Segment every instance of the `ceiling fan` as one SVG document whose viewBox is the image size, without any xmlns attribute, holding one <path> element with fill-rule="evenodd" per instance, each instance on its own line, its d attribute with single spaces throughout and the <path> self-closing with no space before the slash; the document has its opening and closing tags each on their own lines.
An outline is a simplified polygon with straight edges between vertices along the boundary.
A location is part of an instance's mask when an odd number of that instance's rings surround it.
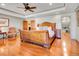
<svg viewBox="0 0 79 59">
<path fill-rule="evenodd" d="M 36 7 L 33 7 L 29 6 L 29 3 L 23 3 L 24 7 L 25 8 L 21 7 L 17 7 L 19 8 L 26 9 L 24 11 L 26 12 L 28 10 L 32 12 L 35 12 L 31 9 L 36 9 Z"/>
</svg>

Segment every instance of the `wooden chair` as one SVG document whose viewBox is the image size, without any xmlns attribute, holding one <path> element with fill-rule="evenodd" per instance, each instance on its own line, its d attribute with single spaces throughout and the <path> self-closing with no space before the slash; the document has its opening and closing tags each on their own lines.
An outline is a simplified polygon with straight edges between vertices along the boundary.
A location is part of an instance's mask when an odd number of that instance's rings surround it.
<svg viewBox="0 0 79 59">
<path fill-rule="evenodd" d="M 8 38 L 16 37 L 17 36 L 17 32 L 15 27 L 10 27 L 8 33 L 7 34 Z"/>
</svg>

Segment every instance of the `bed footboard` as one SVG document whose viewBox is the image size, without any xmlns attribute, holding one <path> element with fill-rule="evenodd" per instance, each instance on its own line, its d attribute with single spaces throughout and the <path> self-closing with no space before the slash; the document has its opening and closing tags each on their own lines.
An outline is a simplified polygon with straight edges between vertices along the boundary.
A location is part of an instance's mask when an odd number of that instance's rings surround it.
<svg viewBox="0 0 79 59">
<path fill-rule="evenodd" d="M 22 30 L 24 31 L 20 31 L 21 42 L 22 41 L 26 41 L 30 42 L 41 45 L 48 48 L 50 45 L 50 43 L 48 35 L 48 31 L 42 30 L 38 31 L 37 30 L 35 31 L 34 31 L 30 30 L 32 31 Z"/>
</svg>

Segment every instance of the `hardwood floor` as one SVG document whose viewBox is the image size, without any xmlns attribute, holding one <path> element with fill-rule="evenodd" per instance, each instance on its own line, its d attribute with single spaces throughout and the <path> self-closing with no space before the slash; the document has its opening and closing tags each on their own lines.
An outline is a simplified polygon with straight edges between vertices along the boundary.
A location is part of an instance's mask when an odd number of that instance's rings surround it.
<svg viewBox="0 0 79 59">
<path fill-rule="evenodd" d="M 24 42 L 21 42 L 19 36 L 15 38 L 7 39 L 4 40 L 4 42 L 1 38 L 0 41 L 0 55 L 3 56 L 65 56 L 63 55 L 68 56 L 66 55 L 71 56 L 76 56 L 74 55 L 79 56 L 79 42 L 75 40 L 71 40 L 69 34 L 67 33 L 62 33 L 62 38 L 60 39 L 55 39 L 55 40 L 52 44 L 50 49 L 49 49 L 36 45 Z"/>
</svg>

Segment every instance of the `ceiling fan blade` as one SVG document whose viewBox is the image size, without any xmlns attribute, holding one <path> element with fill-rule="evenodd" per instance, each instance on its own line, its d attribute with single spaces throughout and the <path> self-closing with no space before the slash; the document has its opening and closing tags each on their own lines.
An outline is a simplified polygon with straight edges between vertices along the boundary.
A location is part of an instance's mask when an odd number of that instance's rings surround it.
<svg viewBox="0 0 79 59">
<path fill-rule="evenodd" d="M 37 7 L 30 7 L 30 9 L 35 9 Z"/>
<path fill-rule="evenodd" d="M 29 11 L 34 12 L 33 10 L 29 9 Z"/>
</svg>

